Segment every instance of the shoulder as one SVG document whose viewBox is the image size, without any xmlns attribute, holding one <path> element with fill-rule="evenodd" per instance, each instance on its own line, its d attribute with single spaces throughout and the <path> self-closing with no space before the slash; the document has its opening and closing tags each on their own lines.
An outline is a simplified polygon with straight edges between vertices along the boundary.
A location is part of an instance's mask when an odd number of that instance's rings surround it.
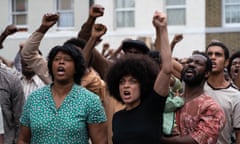
<svg viewBox="0 0 240 144">
<path fill-rule="evenodd" d="M 16 85 L 14 86 L 19 85 L 21 85 L 21 81 L 20 81 L 19 77 L 18 77 L 10 72 L 5 70 L 1 68 L 0 69 L 0 79 L 1 83 L 7 83 L 5 84 Z"/>
<path fill-rule="evenodd" d="M 80 99 L 86 100 L 90 100 L 99 99 L 99 96 L 98 96 L 94 93 L 83 87 L 79 85 L 75 84 L 73 87 L 72 92 L 72 94 L 76 97 Z"/>
<path fill-rule="evenodd" d="M 121 110 L 120 110 L 114 113 L 113 117 L 114 119 L 120 116 L 125 114 L 126 113 L 128 112 L 124 109 L 123 109 Z"/>
<path fill-rule="evenodd" d="M 35 90 L 31 93 L 27 99 L 35 100 L 38 99 L 46 99 L 51 94 L 51 90 L 50 85 L 46 85 L 46 86 L 41 87 L 36 90 Z"/>
<path fill-rule="evenodd" d="M 199 103 L 203 104 L 202 105 L 202 108 L 213 109 L 211 110 L 218 111 L 222 111 L 223 113 L 223 109 L 222 108 L 216 100 L 207 94 L 202 94 L 199 98 Z"/>
</svg>

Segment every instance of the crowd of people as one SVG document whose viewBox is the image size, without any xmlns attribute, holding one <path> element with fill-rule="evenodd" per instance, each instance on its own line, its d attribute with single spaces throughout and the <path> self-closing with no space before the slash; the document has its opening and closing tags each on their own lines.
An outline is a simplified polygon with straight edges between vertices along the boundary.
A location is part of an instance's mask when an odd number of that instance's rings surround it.
<svg viewBox="0 0 240 144">
<path fill-rule="evenodd" d="M 176 34 L 173 40 L 169 41 L 167 18 L 165 13 L 157 11 L 153 14 L 152 23 L 155 30 L 156 38 L 151 48 L 143 40 L 126 38 L 117 49 L 112 49 L 109 43 L 104 43 L 101 53 L 94 47 L 102 41 L 102 36 L 107 32 L 107 27 L 103 24 L 95 24 L 96 18 L 104 16 L 104 9 L 101 5 L 93 4 L 90 9 L 88 18 L 81 28 L 77 36 L 68 39 L 61 45 L 57 45 L 50 49 L 46 59 L 42 54 L 40 48 L 40 44 L 48 30 L 58 22 L 59 14 L 55 13 L 48 13 L 44 14 L 40 25 L 25 41 L 20 43 L 18 52 L 14 60 L 9 60 L 1 56 L 0 60 L 0 144 L 53 143 L 84 144 L 90 143 L 95 144 L 240 144 L 240 51 L 230 54 L 228 47 L 222 42 L 218 40 L 211 40 L 204 51 L 194 51 L 191 56 L 181 59 L 171 56 L 176 44 L 183 39 L 183 34 Z M 2 44 L 8 36 L 18 32 L 18 28 L 14 25 L 8 25 L 0 36 L 0 48 L 8 47 Z"/>
</svg>

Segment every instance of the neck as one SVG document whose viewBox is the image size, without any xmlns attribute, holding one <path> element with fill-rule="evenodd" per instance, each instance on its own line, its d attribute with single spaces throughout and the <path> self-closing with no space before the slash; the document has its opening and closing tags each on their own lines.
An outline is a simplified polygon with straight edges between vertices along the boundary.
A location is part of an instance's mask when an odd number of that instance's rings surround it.
<svg viewBox="0 0 240 144">
<path fill-rule="evenodd" d="M 217 88 L 223 88 L 227 87 L 230 83 L 225 79 L 224 74 L 225 73 L 218 73 L 220 74 L 212 73 L 211 72 L 210 76 L 209 76 L 207 81 L 212 87 Z"/>
<path fill-rule="evenodd" d="M 135 108 L 140 105 L 141 101 L 139 100 L 134 103 L 132 104 L 125 104 L 125 110 L 131 110 Z"/>
<path fill-rule="evenodd" d="M 183 92 L 183 97 L 185 102 L 189 101 L 199 96 L 204 93 L 203 87 L 205 82 L 204 80 L 199 86 L 192 87 L 187 85 L 185 85 L 184 94 Z"/>
<path fill-rule="evenodd" d="M 70 83 L 62 85 L 58 83 L 54 83 L 52 87 L 52 90 L 53 96 L 58 97 L 66 97 L 70 90 L 72 89 L 73 83 Z"/>
</svg>

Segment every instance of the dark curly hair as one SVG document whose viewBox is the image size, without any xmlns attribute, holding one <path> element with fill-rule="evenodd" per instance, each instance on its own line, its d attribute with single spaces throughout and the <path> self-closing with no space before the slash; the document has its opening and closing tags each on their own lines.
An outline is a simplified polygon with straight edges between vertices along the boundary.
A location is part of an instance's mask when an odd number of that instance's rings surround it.
<svg viewBox="0 0 240 144">
<path fill-rule="evenodd" d="M 82 39 L 79 39 L 74 37 L 72 38 L 71 38 L 64 42 L 64 45 L 68 44 L 72 44 L 77 46 L 82 49 L 84 49 L 85 45 L 86 45 L 86 41 Z"/>
<path fill-rule="evenodd" d="M 141 94 L 140 98 L 143 99 L 149 95 L 153 90 L 153 86 L 156 78 L 159 71 L 159 67 L 149 56 L 145 55 L 128 54 L 123 56 L 115 61 L 108 71 L 107 75 L 106 76 L 106 81 L 107 85 L 110 95 L 120 102 L 123 103 L 123 101 L 120 96 L 119 87 L 120 79 L 124 76 L 130 75 L 132 76 L 139 81 L 140 84 Z"/>
<path fill-rule="evenodd" d="M 234 52 L 231 56 L 229 60 L 229 63 L 227 67 L 228 73 L 231 75 L 230 73 L 233 60 L 236 58 L 240 58 L 240 51 L 235 51 L 237 52 Z"/>
<path fill-rule="evenodd" d="M 81 53 L 74 45 L 70 44 L 66 44 L 61 46 L 56 46 L 50 50 L 48 57 L 48 67 L 49 73 L 52 77 L 52 80 L 54 80 L 54 76 L 52 70 L 52 66 L 54 58 L 59 51 L 63 52 L 71 56 L 72 59 L 74 60 L 75 68 L 76 71 L 74 75 L 74 82 L 78 84 L 80 84 L 82 78 L 85 72 L 86 68 L 84 59 L 82 54 Z"/>
</svg>

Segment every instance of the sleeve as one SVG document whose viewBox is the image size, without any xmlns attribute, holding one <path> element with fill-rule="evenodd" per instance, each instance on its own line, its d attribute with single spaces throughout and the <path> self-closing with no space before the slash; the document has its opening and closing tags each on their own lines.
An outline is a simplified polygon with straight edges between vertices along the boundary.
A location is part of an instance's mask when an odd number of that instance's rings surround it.
<svg viewBox="0 0 240 144">
<path fill-rule="evenodd" d="M 91 68 L 89 68 L 89 72 L 86 74 L 84 76 L 81 80 L 81 85 L 90 91 L 96 94 L 100 97 L 101 101 L 103 102 L 105 95 L 105 83 L 95 71 Z"/>
<path fill-rule="evenodd" d="M 24 47 L 21 52 L 21 55 L 25 63 L 30 66 L 37 75 L 43 80 L 45 84 L 49 84 L 51 82 L 51 78 L 48 72 L 47 61 L 43 56 L 39 54 L 39 46 L 42 39 L 44 35 L 45 34 L 43 34 L 39 32 L 34 32 L 27 40 Z"/>
<path fill-rule="evenodd" d="M 194 140 L 198 142 L 198 144 L 206 144 L 206 143 L 210 144 L 214 144 L 217 142 L 218 136 L 223 128 L 224 128 L 225 124 L 226 121 L 224 112 L 221 107 L 217 104 L 215 103 L 213 103 L 203 110 L 202 114 L 200 114 L 200 121 L 196 128 L 190 135 Z"/>
<path fill-rule="evenodd" d="M 105 111 L 102 105 L 100 98 L 96 95 L 94 93 L 90 92 L 89 97 L 90 98 L 88 102 L 87 115 L 88 115 L 87 118 L 87 123 L 98 123 L 105 122 L 106 120 L 106 116 Z"/>
<path fill-rule="evenodd" d="M 236 95 L 234 98 L 233 103 L 233 111 L 232 109 L 233 112 L 232 117 L 233 123 L 233 127 L 239 129 L 240 127 L 240 95 Z"/>
<path fill-rule="evenodd" d="M 22 72 L 21 58 L 20 51 L 18 51 L 14 59 L 14 65 L 16 69 L 20 72 Z"/>
<path fill-rule="evenodd" d="M 15 78 L 12 80 L 11 97 L 12 105 L 12 109 L 13 119 L 15 127 L 15 133 L 16 131 L 15 135 L 16 136 L 15 138 L 15 142 L 17 138 L 19 133 L 19 128 L 20 124 L 19 120 L 22 113 L 22 110 L 25 100 L 23 89 L 22 85 L 20 81 L 17 77 L 13 77 Z"/>
</svg>

